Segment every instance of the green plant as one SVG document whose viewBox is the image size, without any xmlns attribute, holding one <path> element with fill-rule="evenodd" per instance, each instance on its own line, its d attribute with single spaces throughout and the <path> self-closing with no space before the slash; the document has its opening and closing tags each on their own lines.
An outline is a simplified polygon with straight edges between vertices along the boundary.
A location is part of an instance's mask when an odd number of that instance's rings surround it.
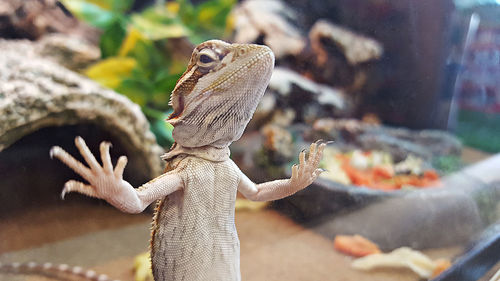
<svg viewBox="0 0 500 281">
<path fill-rule="evenodd" d="M 227 36 L 231 23 L 229 14 L 237 0 L 209 0 L 195 6 L 188 0 L 180 0 L 167 2 L 159 1 L 153 6 L 137 13 L 129 12 L 134 0 L 62 0 L 63 5 L 80 19 L 102 30 L 99 46 L 101 50 L 102 60 L 86 69 L 83 73 L 105 86 L 113 89 L 129 98 L 140 106 L 150 122 L 152 130 L 155 134 L 160 145 L 167 146 L 173 142 L 171 133 L 172 127 L 164 121 L 171 109 L 168 104 L 169 99 L 176 82 L 184 70 L 186 61 L 174 58 L 166 46 L 167 41 L 173 38 L 185 37 L 195 45 L 211 38 L 222 38 Z"/>
<path fill-rule="evenodd" d="M 461 169 L 464 165 L 462 162 L 460 157 L 455 155 L 449 155 L 445 156 L 438 156 L 433 158 L 432 161 L 433 167 L 437 169 L 442 175 L 447 175 L 457 171 Z"/>
<path fill-rule="evenodd" d="M 465 145 L 487 152 L 496 153 L 500 151 L 500 114 L 496 113 L 491 113 L 476 111 L 461 109 L 458 114 L 458 124 L 456 132 Z"/>
</svg>

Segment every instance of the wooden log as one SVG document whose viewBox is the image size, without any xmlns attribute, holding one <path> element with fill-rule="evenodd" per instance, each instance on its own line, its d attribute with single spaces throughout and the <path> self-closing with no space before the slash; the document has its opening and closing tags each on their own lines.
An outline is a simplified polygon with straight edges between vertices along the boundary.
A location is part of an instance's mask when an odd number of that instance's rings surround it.
<svg viewBox="0 0 500 281">
<path fill-rule="evenodd" d="M 0 211 L 13 210 L 23 205 L 34 206 L 49 202 L 60 202 L 59 193 L 65 181 L 76 178 L 75 174 L 59 162 L 49 158 L 49 150 L 51 146 L 58 145 L 66 149 L 74 155 L 78 156 L 73 141 L 76 136 L 80 135 L 85 138 L 93 152 L 97 154 L 99 141 L 111 141 L 113 145 L 111 152 L 114 160 L 123 154 L 129 157 L 125 178 L 136 186 L 162 173 L 162 164 L 160 159 L 163 149 L 157 145 L 154 135 L 149 131 L 149 123 L 138 106 L 122 95 L 100 86 L 96 83 L 49 60 L 40 57 L 33 43 L 28 41 L 12 41 L 0 40 L 0 179 Z"/>
</svg>

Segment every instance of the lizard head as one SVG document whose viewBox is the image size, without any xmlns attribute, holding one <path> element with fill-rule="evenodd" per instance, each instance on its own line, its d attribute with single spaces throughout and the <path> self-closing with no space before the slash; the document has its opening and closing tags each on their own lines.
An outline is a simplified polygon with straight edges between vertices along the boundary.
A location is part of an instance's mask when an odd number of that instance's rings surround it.
<svg viewBox="0 0 500 281">
<path fill-rule="evenodd" d="M 171 95 L 171 104 L 174 110 L 167 120 L 174 126 L 173 135 L 175 141 L 184 147 L 197 147 L 209 145 L 217 147 L 223 147 L 240 138 L 247 124 L 251 118 L 269 82 L 274 64 L 274 56 L 271 50 L 266 46 L 250 44 L 231 44 L 218 40 L 210 40 L 199 45 L 194 49 L 187 69 L 178 81 Z"/>
</svg>

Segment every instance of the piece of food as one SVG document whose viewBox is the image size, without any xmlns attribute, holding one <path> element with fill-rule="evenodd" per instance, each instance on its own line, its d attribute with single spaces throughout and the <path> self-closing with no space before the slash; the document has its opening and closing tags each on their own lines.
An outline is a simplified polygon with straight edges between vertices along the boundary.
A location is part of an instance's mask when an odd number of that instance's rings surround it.
<svg viewBox="0 0 500 281">
<path fill-rule="evenodd" d="M 431 180 L 438 180 L 439 178 L 439 176 L 436 171 L 432 170 L 426 170 L 423 175 L 424 177 L 425 178 Z"/>
<path fill-rule="evenodd" d="M 415 175 L 419 175 L 423 173 L 422 169 L 423 161 L 422 159 L 411 154 L 409 155 L 408 155 L 406 159 L 394 165 L 394 170 L 395 168 L 396 173 L 410 173 Z"/>
<path fill-rule="evenodd" d="M 321 168 L 324 168 L 326 171 L 320 174 L 320 176 L 329 180 L 341 183 L 349 186 L 352 182 L 351 180 L 342 168 L 342 162 L 347 160 L 342 160 L 343 155 L 337 149 L 329 147 L 325 147 L 323 160 L 321 164 Z"/>
<path fill-rule="evenodd" d="M 420 188 L 440 185 L 439 175 L 435 170 L 429 169 L 425 170 L 423 160 L 410 154 L 404 161 L 395 164 L 390 154 L 382 151 L 371 150 L 367 151 L 355 150 L 348 152 L 343 152 L 334 148 L 327 148 L 325 151 L 325 159 L 321 166 L 328 171 L 320 176 L 346 185 L 350 184 L 375 189 L 387 191 L 405 188 Z"/>
<path fill-rule="evenodd" d="M 432 274 L 431 278 L 434 278 L 441 274 L 444 271 L 450 267 L 452 263 L 451 262 L 450 260 L 446 259 L 439 259 L 435 261 L 435 264 L 436 266 Z"/>
<path fill-rule="evenodd" d="M 499 269 L 489 281 L 500 281 L 500 271 Z"/>
<path fill-rule="evenodd" d="M 151 262 L 150 255 L 149 251 L 139 255 L 135 257 L 134 262 L 134 280 L 137 281 L 152 281 L 154 280 L 151 267 Z"/>
<path fill-rule="evenodd" d="M 361 257 L 381 252 L 378 246 L 373 242 L 359 235 L 355 235 L 351 236 L 347 235 L 337 235 L 334 240 L 334 247 L 337 251 L 356 257 Z"/>
<path fill-rule="evenodd" d="M 354 150 L 350 158 L 349 164 L 353 167 L 360 170 L 364 170 L 368 168 L 369 168 L 370 163 L 369 156 L 371 154 L 365 153 L 363 153 L 363 152 L 359 150 Z"/>
<path fill-rule="evenodd" d="M 394 170 L 392 166 L 388 164 L 384 164 L 380 165 L 374 166 L 372 171 L 375 178 L 380 180 L 385 179 L 389 179 L 395 176 L 395 174 Z"/>
<path fill-rule="evenodd" d="M 346 164 L 342 165 L 342 167 L 345 172 L 349 177 L 351 180 L 353 184 L 361 186 L 368 186 L 366 187 L 372 186 L 373 183 L 371 175 L 368 171 L 360 170 L 346 163 Z"/>
<path fill-rule="evenodd" d="M 439 264 L 420 252 L 407 247 L 401 247 L 389 253 L 379 253 L 370 255 L 357 259 L 352 262 L 352 267 L 361 270 L 369 270 L 377 268 L 386 267 L 392 268 L 394 267 L 398 268 L 405 267 L 410 269 L 423 278 L 430 278 L 437 269 Z"/>
</svg>

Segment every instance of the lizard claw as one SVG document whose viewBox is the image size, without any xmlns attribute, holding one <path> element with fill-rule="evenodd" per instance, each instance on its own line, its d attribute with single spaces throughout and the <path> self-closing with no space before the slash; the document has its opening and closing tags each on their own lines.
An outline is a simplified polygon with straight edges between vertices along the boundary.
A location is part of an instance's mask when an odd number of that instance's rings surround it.
<svg viewBox="0 0 500 281">
<path fill-rule="evenodd" d="M 64 200 L 66 194 L 72 192 L 78 192 L 82 194 L 86 195 L 90 197 L 99 197 L 92 186 L 84 184 L 84 183 L 77 181 L 73 180 L 69 180 L 71 181 L 66 182 L 63 189 L 61 193 L 61 198 Z"/>
<path fill-rule="evenodd" d="M 319 168 L 315 170 L 314 175 L 316 177 L 318 177 L 321 173 L 326 172 L 327 172 L 327 170 L 322 168 Z"/>
<path fill-rule="evenodd" d="M 330 140 L 326 141 L 322 139 L 320 139 L 314 142 L 314 143 L 319 146 L 319 145 L 323 144 L 328 145 L 335 143 L 335 141 L 334 140 Z"/>
<path fill-rule="evenodd" d="M 50 149 L 49 154 L 50 158 L 53 159 L 54 157 L 54 155 L 58 149 L 62 149 L 58 146 L 54 146 Z"/>
</svg>

